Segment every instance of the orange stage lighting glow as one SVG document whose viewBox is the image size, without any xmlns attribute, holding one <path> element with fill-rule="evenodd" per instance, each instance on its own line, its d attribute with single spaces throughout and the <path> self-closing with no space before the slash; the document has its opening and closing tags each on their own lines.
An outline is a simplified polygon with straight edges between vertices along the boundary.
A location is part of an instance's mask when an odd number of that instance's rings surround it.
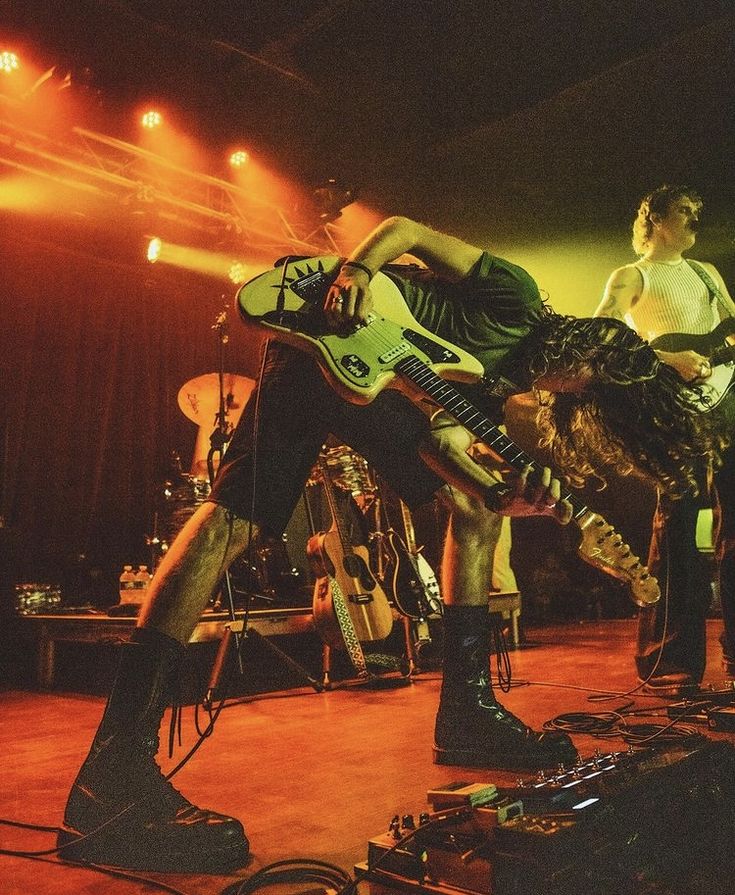
<svg viewBox="0 0 735 895">
<path fill-rule="evenodd" d="M 221 279 L 229 279 L 237 284 L 244 282 L 247 277 L 256 275 L 269 267 L 269 264 L 254 264 L 240 260 L 233 262 L 231 254 L 182 245 L 156 238 L 149 241 L 147 258 L 150 263 L 158 263 Z"/>
<path fill-rule="evenodd" d="M 242 168 L 249 160 L 249 154 L 243 150 L 236 150 L 230 156 L 230 165 L 235 168 Z"/>
<path fill-rule="evenodd" d="M 0 52 L 0 71 L 9 74 L 19 69 L 20 65 L 17 55 L 14 53 L 9 51 Z"/>
<path fill-rule="evenodd" d="M 161 113 L 156 110 L 148 110 L 142 115 L 141 120 L 142 126 L 148 129 L 153 129 L 161 125 L 163 120 Z"/>
</svg>

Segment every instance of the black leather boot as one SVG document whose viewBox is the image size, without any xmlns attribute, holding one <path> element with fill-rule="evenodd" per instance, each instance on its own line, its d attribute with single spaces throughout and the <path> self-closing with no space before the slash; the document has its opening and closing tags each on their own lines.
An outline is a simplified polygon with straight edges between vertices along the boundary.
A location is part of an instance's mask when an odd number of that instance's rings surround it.
<svg viewBox="0 0 735 895">
<path fill-rule="evenodd" d="M 438 764 L 506 769 L 542 769 L 573 765 L 579 755 L 567 734 L 555 732 L 535 732 L 500 704 L 495 697 L 489 678 L 489 621 L 487 608 L 483 606 L 447 606 L 444 615 L 444 668 L 439 710 L 436 718 L 434 760 Z"/>
<path fill-rule="evenodd" d="M 158 733 L 170 689 L 183 649 L 175 640 L 154 631 L 137 629 L 131 642 L 123 644 L 118 672 L 107 706 L 89 753 L 71 789 L 64 816 L 64 829 L 59 836 L 62 859 L 107 864 L 138 870 L 224 873 L 243 866 L 248 860 L 249 844 L 239 820 L 196 807 L 167 782 L 155 760 L 159 744 Z"/>
</svg>

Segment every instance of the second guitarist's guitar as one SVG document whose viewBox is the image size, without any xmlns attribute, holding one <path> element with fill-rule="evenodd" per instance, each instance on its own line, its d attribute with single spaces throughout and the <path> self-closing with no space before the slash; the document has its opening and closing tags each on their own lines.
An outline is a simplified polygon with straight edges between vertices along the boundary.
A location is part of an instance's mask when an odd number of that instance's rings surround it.
<svg viewBox="0 0 735 895">
<path fill-rule="evenodd" d="M 399 388 L 413 398 L 418 393 L 427 396 L 453 416 L 510 467 L 518 471 L 536 463 L 437 372 L 456 380 L 474 382 L 483 376 L 482 364 L 468 353 L 426 330 L 413 318 L 397 286 L 385 274 L 377 273 L 370 284 L 375 307 L 367 324 L 349 332 L 332 332 L 322 309 L 325 293 L 336 275 L 341 260 L 335 257 L 323 257 L 292 262 L 258 276 L 240 288 L 237 301 L 245 321 L 265 328 L 277 338 L 313 354 L 337 391 L 350 401 L 367 404 L 386 386 Z M 583 534 L 578 553 L 589 563 L 629 584 L 633 601 L 642 607 L 657 602 L 660 596 L 658 584 L 618 534 L 603 518 L 591 510 L 569 491 L 561 496 L 572 504 L 574 520 Z"/>
<path fill-rule="evenodd" d="M 650 344 L 655 349 L 670 352 L 677 352 L 691 350 L 707 358 L 712 368 L 712 375 L 701 385 L 707 402 L 703 404 L 703 409 L 713 409 L 728 395 L 735 383 L 735 344 L 729 343 L 727 339 L 735 336 L 735 317 L 727 317 L 720 322 L 716 328 L 709 333 L 696 335 L 684 333 L 667 333 L 652 340 Z"/>
</svg>

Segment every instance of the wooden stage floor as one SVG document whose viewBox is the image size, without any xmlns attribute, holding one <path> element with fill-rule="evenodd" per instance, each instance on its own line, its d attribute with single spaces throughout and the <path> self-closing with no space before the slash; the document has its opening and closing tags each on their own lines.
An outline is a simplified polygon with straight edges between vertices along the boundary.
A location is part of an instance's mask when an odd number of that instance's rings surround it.
<svg viewBox="0 0 735 895">
<path fill-rule="evenodd" d="M 434 714 L 438 696 L 439 674 L 422 672 L 409 686 L 375 690 L 347 685 L 319 694 L 310 689 L 260 696 L 232 704 L 221 713 L 215 733 L 176 777 L 175 784 L 195 802 L 242 818 L 251 839 L 254 861 L 238 875 L 243 879 L 265 864 L 288 858 L 315 858 L 332 862 L 351 873 L 355 863 L 366 859 L 368 838 L 386 830 L 392 816 L 426 811 L 426 789 L 454 780 L 513 782 L 516 774 L 438 767 L 432 764 L 431 747 Z M 66 794 L 96 728 L 104 702 L 101 697 L 62 692 L 14 691 L 2 694 L 0 818 L 48 826 L 60 824 Z M 529 645 L 511 653 L 514 680 L 535 682 L 513 690 L 501 700 L 527 722 L 537 726 L 560 713 L 612 710 L 627 700 L 590 703 L 585 687 L 624 692 L 635 685 L 633 666 L 634 621 L 629 619 L 552 626 L 528 632 Z M 0 856 L 0 894 L 5 895 L 58 895 L 62 893 L 134 895 L 158 891 L 143 882 L 110 878 L 91 869 L 62 864 L 52 855 L 40 860 Z M 162 881 L 187 895 L 216 895 L 238 877 L 138 874 Z M 54 847 L 53 834 L 1 826 L 2 847 L 33 851 Z M 720 621 L 709 621 L 709 658 L 705 684 L 724 685 L 717 639 Z M 583 757 L 596 749 L 625 749 L 622 739 L 600 740 L 581 734 L 574 739 Z M 185 709 L 184 746 L 194 743 L 192 708 Z M 663 700 L 637 696 L 637 706 L 663 705 Z M 717 734 L 721 738 L 735 739 L 735 734 Z"/>
</svg>

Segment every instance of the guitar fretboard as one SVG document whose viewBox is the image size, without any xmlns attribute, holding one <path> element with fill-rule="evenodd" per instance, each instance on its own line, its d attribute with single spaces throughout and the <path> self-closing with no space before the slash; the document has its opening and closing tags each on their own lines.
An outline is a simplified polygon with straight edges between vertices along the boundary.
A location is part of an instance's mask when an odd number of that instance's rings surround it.
<svg viewBox="0 0 735 895">
<path fill-rule="evenodd" d="M 427 395 L 491 448 L 496 455 L 515 470 L 522 471 L 526 466 L 536 467 L 536 461 L 509 438 L 476 407 L 462 396 L 451 384 L 434 373 L 432 369 L 415 355 L 402 358 L 393 369 L 412 382 Z M 588 507 L 567 490 L 560 499 L 571 502 L 574 517 L 578 518 L 588 511 Z"/>
</svg>

